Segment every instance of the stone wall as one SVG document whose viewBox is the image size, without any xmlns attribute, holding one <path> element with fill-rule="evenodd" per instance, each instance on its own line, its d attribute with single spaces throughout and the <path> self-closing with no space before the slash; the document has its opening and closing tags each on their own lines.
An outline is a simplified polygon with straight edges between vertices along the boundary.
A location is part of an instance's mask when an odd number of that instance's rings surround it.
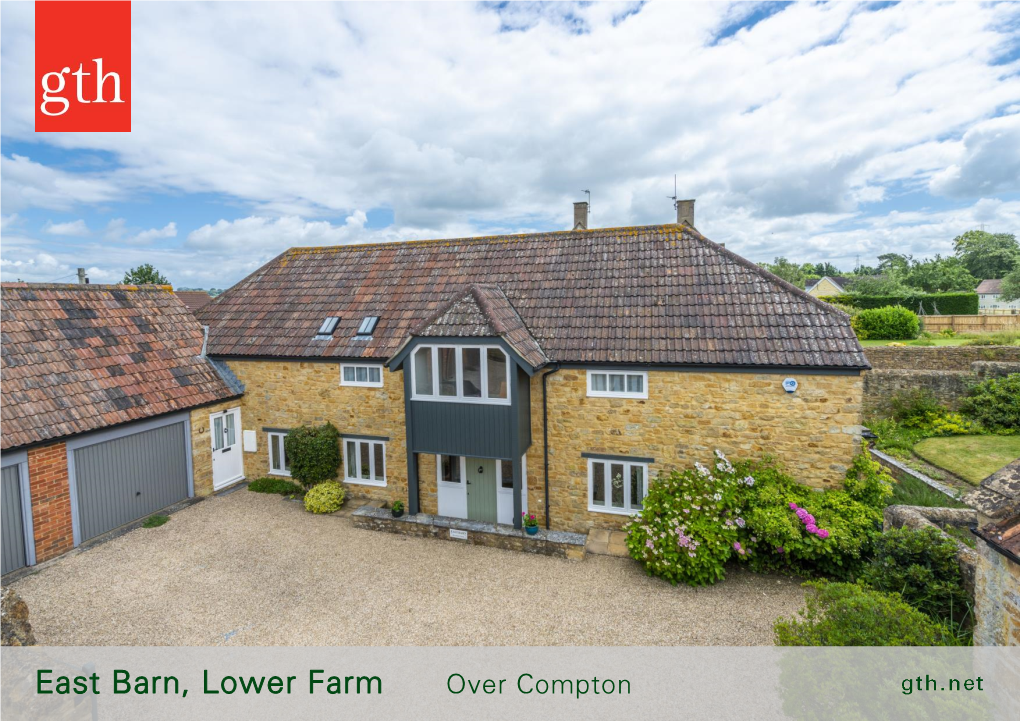
<svg viewBox="0 0 1020 721">
<path fill-rule="evenodd" d="M 977 565 L 976 584 L 976 599 L 974 641 L 975 645 L 989 645 L 1020 646 L 1020 565 L 995 550 L 980 538 L 977 543 L 979 560 Z"/>
<path fill-rule="evenodd" d="M 73 549 L 73 531 L 66 445 L 62 442 L 29 449 L 27 454 L 32 505 L 32 518 L 35 541 L 36 562 L 41 563 Z"/>
<path fill-rule="evenodd" d="M 386 487 L 345 484 L 350 497 L 389 501 L 407 498 L 407 467 L 402 373 L 382 372 L 383 388 L 341 386 L 339 362 L 249 361 L 228 360 L 228 365 L 246 388 L 244 396 L 223 406 L 241 408 L 241 429 L 256 431 L 257 452 L 244 454 L 244 473 L 249 480 L 269 474 L 268 437 L 263 428 L 287 429 L 302 425 L 318 425 L 330 420 L 342 433 L 388 437 L 386 444 Z M 211 491 L 211 446 L 208 439 L 210 413 L 223 408 L 211 407 L 192 412 L 192 429 L 196 493 L 201 488 Z"/>
<path fill-rule="evenodd" d="M 709 462 L 716 448 L 733 458 L 757 458 L 769 453 L 780 459 L 797 480 L 813 487 L 839 486 L 853 455 L 859 451 L 863 381 L 860 376 L 846 375 L 648 372 L 648 400 L 587 398 L 586 372 L 582 369 L 564 369 L 549 376 L 550 513 L 553 529 L 582 532 L 594 527 L 619 528 L 629 517 L 588 511 L 588 466 L 582 452 L 654 458 L 648 475 L 694 465 L 695 461 Z M 532 445 L 528 452 L 529 510 L 537 514 L 544 527 L 544 493 L 541 376 L 532 378 Z M 780 386 L 784 377 L 796 377 L 800 388 L 791 395 Z"/>
<path fill-rule="evenodd" d="M 7 646 L 30 646 L 36 644 L 34 633 L 30 624 L 28 607 L 20 596 L 5 585 L 2 590 L 0 600 L 0 645 Z"/>
<path fill-rule="evenodd" d="M 970 387 L 975 383 L 989 378 L 1000 377 L 1020 371 L 1020 347 L 990 346 L 984 347 L 877 347 L 866 349 L 868 359 L 876 369 L 865 373 L 864 392 L 864 412 L 866 416 L 886 415 L 891 409 L 891 400 L 897 395 L 920 389 L 926 389 L 948 408 L 956 410 L 967 395 Z"/>
</svg>

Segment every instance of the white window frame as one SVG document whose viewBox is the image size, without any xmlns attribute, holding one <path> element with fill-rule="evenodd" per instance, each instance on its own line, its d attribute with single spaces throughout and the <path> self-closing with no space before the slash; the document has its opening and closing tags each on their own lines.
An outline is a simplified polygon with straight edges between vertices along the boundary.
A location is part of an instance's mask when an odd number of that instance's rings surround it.
<svg viewBox="0 0 1020 721">
<path fill-rule="evenodd" d="M 410 356 L 410 371 L 412 375 L 412 400 L 505 405 L 511 405 L 512 386 L 511 381 L 514 364 L 509 354 L 500 345 L 470 345 L 432 344 L 418 346 Z M 506 359 L 506 378 L 507 398 L 488 398 L 488 352 L 491 348 L 502 353 Z M 476 349 L 480 350 L 481 397 L 467 397 L 463 395 L 463 349 Z M 439 395 L 439 348 L 455 348 L 456 386 L 457 396 Z M 421 352 L 430 352 L 432 360 L 432 386 L 435 394 L 419 394 L 417 388 L 417 380 L 414 376 L 415 356 Z"/>
<path fill-rule="evenodd" d="M 631 516 L 639 514 L 641 509 L 631 509 L 630 478 L 631 467 L 638 466 L 643 468 L 643 481 L 644 485 L 642 499 L 647 498 L 649 482 L 649 470 L 648 463 L 640 461 L 634 461 L 614 460 L 602 458 L 589 458 L 588 463 L 588 510 L 592 512 Z M 612 506 L 611 483 L 611 466 L 615 464 L 622 464 L 624 468 L 624 508 L 616 508 Z M 594 505 L 594 498 L 593 471 L 595 464 L 604 464 L 606 467 L 604 475 L 605 489 L 605 506 Z"/>
<path fill-rule="evenodd" d="M 588 369 L 587 374 L 587 396 L 592 397 L 623 398 L 634 399 L 648 399 L 648 373 L 644 371 L 638 371 L 618 369 Z M 627 387 L 627 376 L 641 376 L 643 392 L 635 393 L 626 391 L 620 392 L 609 391 L 609 375 L 624 375 L 624 386 Z M 593 375 L 606 375 L 606 383 L 607 391 L 593 390 Z"/>
<path fill-rule="evenodd" d="M 383 375 L 384 369 L 381 364 L 351 363 L 341 363 L 340 368 L 340 386 L 367 387 L 379 388 L 383 387 Z M 379 381 L 375 382 L 369 381 L 365 382 L 351 381 L 346 381 L 344 377 L 345 368 L 350 368 L 354 369 L 356 374 L 358 368 L 374 369 L 378 369 L 379 373 Z"/>
<path fill-rule="evenodd" d="M 343 455 L 344 483 L 378 487 L 385 487 L 387 483 L 386 467 L 387 461 L 386 454 L 386 442 L 381 440 L 374 440 L 366 438 L 353 436 L 346 437 L 342 435 L 343 449 Z M 361 465 L 361 444 L 365 443 L 369 444 L 369 457 L 370 479 L 348 476 L 348 443 L 355 443 L 355 462 L 356 468 L 360 473 Z M 376 480 L 375 456 L 374 445 L 381 445 L 383 450 L 383 459 L 382 480 Z"/>
<path fill-rule="evenodd" d="M 267 432 L 268 439 L 269 475 L 291 477 L 291 472 L 282 466 L 274 466 L 273 440 L 273 436 L 280 436 L 280 449 L 286 464 L 286 453 L 284 445 L 284 440 L 287 434 L 284 432 Z"/>
</svg>

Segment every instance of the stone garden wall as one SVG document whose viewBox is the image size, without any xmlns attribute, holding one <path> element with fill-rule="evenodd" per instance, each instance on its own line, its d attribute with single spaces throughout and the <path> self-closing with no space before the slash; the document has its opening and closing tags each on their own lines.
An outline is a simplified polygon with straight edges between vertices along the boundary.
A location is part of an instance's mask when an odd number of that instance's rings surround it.
<svg viewBox="0 0 1020 721">
<path fill-rule="evenodd" d="M 955 411 L 966 396 L 971 385 L 987 378 L 1004 376 L 1010 373 L 1020 372 L 1020 346 L 989 346 L 937 347 L 910 346 L 896 347 L 882 346 L 867 348 L 865 352 L 874 369 L 866 373 L 864 381 L 864 412 L 866 416 L 883 415 L 889 412 L 891 399 L 898 394 L 920 389 L 928 389 L 940 402 Z"/>
</svg>

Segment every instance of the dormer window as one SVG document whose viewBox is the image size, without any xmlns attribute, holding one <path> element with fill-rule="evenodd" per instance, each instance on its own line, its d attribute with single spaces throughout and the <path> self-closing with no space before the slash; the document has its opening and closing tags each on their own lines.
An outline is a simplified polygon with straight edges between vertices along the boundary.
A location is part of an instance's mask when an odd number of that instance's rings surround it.
<svg viewBox="0 0 1020 721">
<path fill-rule="evenodd" d="M 329 316 L 331 317 L 326 317 L 316 333 L 315 340 L 327 340 L 331 339 L 340 319 L 339 317 Z"/>
</svg>

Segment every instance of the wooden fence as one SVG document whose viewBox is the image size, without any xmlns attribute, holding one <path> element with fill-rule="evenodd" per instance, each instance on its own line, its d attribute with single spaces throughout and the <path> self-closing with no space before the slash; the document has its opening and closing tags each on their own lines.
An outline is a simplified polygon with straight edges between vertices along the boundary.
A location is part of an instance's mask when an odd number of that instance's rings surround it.
<svg viewBox="0 0 1020 721">
<path fill-rule="evenodd" d="M 925 315 L 921 317 L 923 329 L 932 332 L 938 332 L 949 327 L 959 333 L 973 333 L 992 332 L 1010 330 L 1020 330 L 1020 315 Z"/>
</svg>

